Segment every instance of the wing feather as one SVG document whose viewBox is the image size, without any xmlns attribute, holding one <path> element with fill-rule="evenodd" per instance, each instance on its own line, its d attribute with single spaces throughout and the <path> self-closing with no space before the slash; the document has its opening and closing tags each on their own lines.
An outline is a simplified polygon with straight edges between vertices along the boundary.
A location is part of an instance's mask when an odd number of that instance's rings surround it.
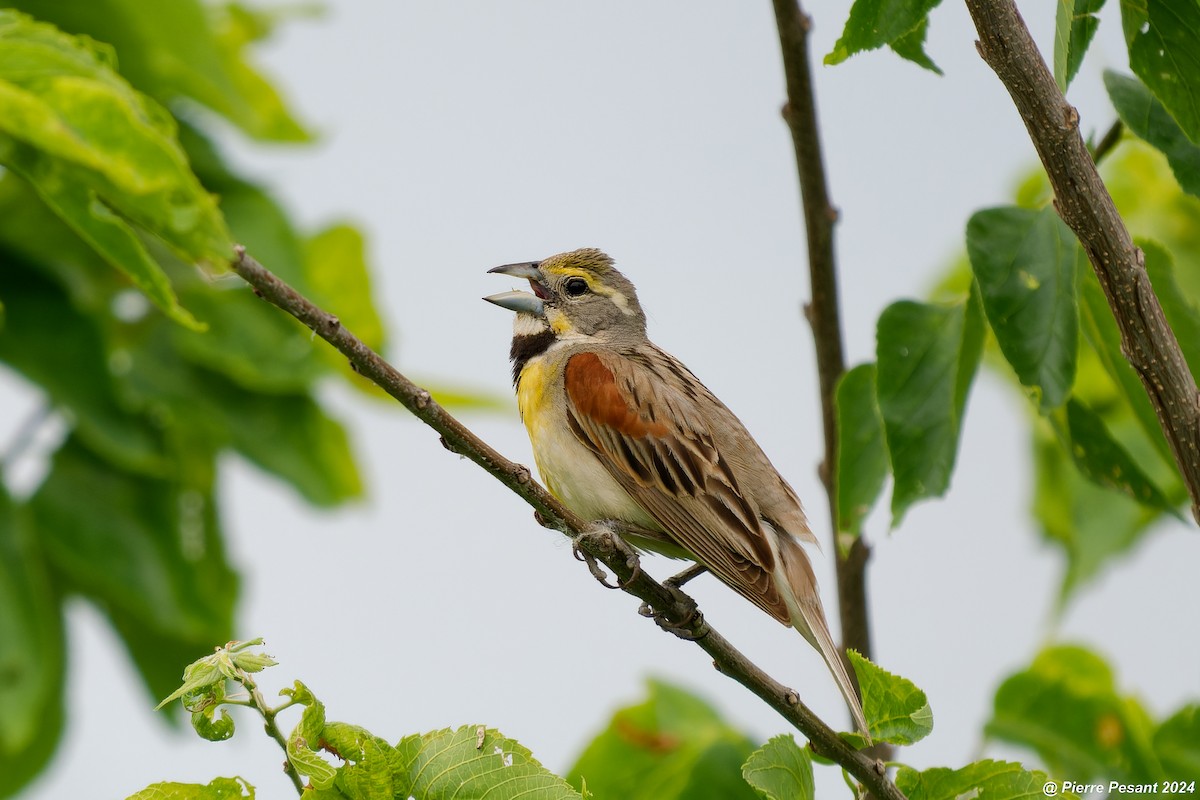
<svg viewBox="0 0 1200 800">
<path fill-rule="evenodd" d="M 609 472 L 665 530 L 667 535 L 727 584 L 784 624 L 791 624 L 788 606 L 772 579 L 777 557 L 756 505 L 741 492 L 734 469 L 723 459 L 704 420 L 721 421 L 726 414 L 740 427 L 730 412 L 706 391 L 702 392 L 656 371 L 652 362 L 629 360 L 586 351 L 570 357 L 564 372 L 568 415 L 574 434 L 597 455 Z M 701 411 L 700 403 L 712 403 Z"/>
</svg>

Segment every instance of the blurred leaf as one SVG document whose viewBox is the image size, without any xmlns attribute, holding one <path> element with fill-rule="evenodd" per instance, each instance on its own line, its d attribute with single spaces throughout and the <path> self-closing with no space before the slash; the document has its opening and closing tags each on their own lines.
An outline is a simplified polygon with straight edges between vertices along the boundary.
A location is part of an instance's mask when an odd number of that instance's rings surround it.
<svg viewBox="0 0 1200 800">
<path fill-rule="evenodd" d="M 1161 151 L 1166 157 L 1181 187 L 1192 195 L 1200 196 L 1200 147 L 1191 142 L 1175 120 L 1140 80 L 1111 71 L 1105 71 L 1104 80 L 1109 96 L 1123 123 L 1136 135 Z"/>
<path fill-rule="evenodd" d="M 743 766 L 742 777 L 768 800 L 812 800 L 815 796 L 811 757 L 807 750 L 798 746 L 791 734 L 777 736 L 771 739 L 761 748 L 753 753 Z"/>
<path fill-rule="evenodd" d="M 1200 4 L 1193 0 L 1121 0 L 1122 22 L 1133 71 L 1164 105 L 1192 142 L 1200 143 Z"/>
<path fill-rule="evenodd" d="M 1033 512 L 1045 536 L 1065 549 L 1067 565 L 1060 592 L 1060 606 L 1082 585 L 1097 575 L 1104 565 L 1139 542 L 1157 513 L 1137 503 L 1125 495 L 1107 490 L 1084 478 L 1072 464 L 1059 441 L 1040 426 L 1035 429 L 1033 489 Z"/>
<path fill-rule="evenodd" d="M 1186 297 L 1200 297 L 1200 198 L 1181 191 L 1165 157 L 1162 153 L 1139 139 L 1127 138 L 1113 156 L 1102 162 L 1103 176 L 1123 218 L 1136 238 L 1142 240 L 1150 239 L 1163 245 L 1173 256 L 1176 277 Z"/>
<path fill-rule="evenodd" d="M 170 317 L 188 329 L 201 332 L 206 327 L 180 305 L 166 276 L 146 250 L 136 233 L 116 211 L 98 199 L 95 193 L 84 182 L 67 179 L 32 149 L 13 145 L 7 155 L 0 150 L 0 161 L 31 183 L 45 204 L 70 226 L 74 232 L 114 267 L 122 271 L 157 305 Z"/>
<path fill-rule="evenodd" d="M 374 306 L 365 255 L 365 245 L 362 234 L 355 228 L 346 224 L 338 224 L 327 228 L 307 238 L 303 243 L 305 269 L 312 292 L 312 299 L 322 307 L 336 314 L 343 325 L 365 344 L 377 352 L 382 352 L 385 346 L 385 332 L 383 323 Z"/>
<path fill-rule="evenodd" d="M 1154 734 L 1153 745 L 1156 753 L 1162 765 L 1164 774 L 1175 780 L 1200 780 L 1200 704 L 1192 704 L 1183 708 L 1163 723 Z"/>
<path fill-rule="evenodd" d="M 1113 384 L 1113 391 L 1121 396 L 1128 404 L 1147 440 L 1158 452 L 1160 459 L 1174 468 L 1173 456 L 1159 424 L 1157 415 L 1137 374 L 1124 356 L 1121 341 L 1121 335 L 1103 292 L 1081 248 L 1077 253 L 1078 293 L 1082 326 L 1089 343 Z M 1083 394 L 1089 393 L 1084 385 Z"/>
<path fill-rule="evenodd" d="M 89 41 L 75 39 L 9 10 L 0 10 L 0 43 L 9 55 L 0 65 L 0 161 L 30 182 L 49 206 L 113 266 L 125 272 L 157 304 L 178 321 L 195 326 L 195 321 L 179 306 L 161 269 L 152 261 L 136 236 L 134 225 L 156 235 L 190 261 L 219 263 L 230 257 L 230 240 L 214 201 L 196 181 L 175 138 L 174 123 L 163 109 L 131 89 L 111 69 L 112 54 Z"/>
<path fill-rule="evenodd" d="M 117 396 L 103 335 L 93 320 L 73 308 L 58 288 L 22 265 L 8 259 L 0 272 L 0 290 L 8 302 L 6 326 L 0 341 L 0 359 L 45 391 L 54 404 L 68 411 L 74 420 L 76 434 L 97 452 L 124 468 L 162 477 L 170 469 L 160 434 L 143 417 L 125 405 Z"/>
<path fill-rule="evenodd" d="M 1077 73 L 1087 49 L 1099 24 L 1099 19 L 1096 15 L 1104 5 L 1104 0 L 1057 0 L 1058 5 L 1053 56 L 1053 65 L 1055 78 L 1061 91 L 1065 94 L 1070 83 Z"/>
<path fill-rule="evenodd" d="M 245 389 L 269 393 L 289 393 L 305 391 L 324 371 L 318 354 L 324 345 L 314 341 L 309 330 L 254 296 L 248 286 L 238 278 L 199 286 L 181 287 L 180 294 L 185 303 L 208 322 L 208 331 L 201 333 L 180 328 L 170 331 L 177 352 L 191 362 L 222 374 Z"/>
<path fill-rule="evenodd" d="M 562 779 L 545 769 L 524 746 L 492 729 L 480 730 L 480 726 L 464 726 L 453 731 L 446 729 L 425 734 L 405 737 L 396 746 L 394 789 L 396 797 L 419 797 L 425 800 L 510 800 L 533 796 L 547 800 L 570 800 L 582 797 Z"/>
<path fill-rule="evenodd" d="M 153 784 L 130 796 L 125 800 L 255 800 L 255 788 L 240 778 L 217 778 L 205 785 L 168 782 Z"/>
<path fill-rule="evenodd" d="M 180 361 L 161 322 L 150 320 L 126 343 L 130 369 L 122 375 L 122 389 L 133 401 L 147 407 L 172 435 L 180 437 L 180 447 L 217 449 L 228 444 L 261 468 L 287 482 L 311 503 L 328 507 L 362 495 L 362 484 L 345 431 L 307 394 L 264 394 L 244 389 L 218 375 Z"/>
<path fill-rule="evenodd" d="M 184 639 L 193 641 L 193 651 L 230 638 L 238 579 L 225 560 L 212 494 L 204 489 L 129 474 L 98 458 L 72 437 L 56 452 L 49 475 L 29 503 L 34 522 L 53 568 L 69 585 L 96 600 L 101 607 L 137 620 L 144 635 L 158 635 L 170 641 Z M 171 669 L 173 683 L 182 663 Z"/>
<path fill-rule="evenodd" d="M 1076 781 L 1106 778 L 1136 783 L 1167 778 L 1151 746 L 1152 725 L 1145 712 L 1134 699 L 1118 695 L 1112 671 L 1100 657 L 1078 646 L 1054 646 L 1041 651 L 1029 668 L 1006 679 L 995 694 L 993 716 L 985 728 L 987 735 L 1034 750 L 1054 774 L 1065 775 Z"/>
<path fill-rule="evenodd" d="M 62 693 L 64 688 L 65 656 L 60 601 L 51 586 L 44 563 L 22 513 L 0 484 L 0 797 L 13 794 L 39 772 L 48 761 L 59 741 L 63 723 Z"/>
<path fill-rule="evenodd" d="M 1173 257 L 1161 244 L 1140 238 L 1137 243 L 1143 251 L 1146 269 L 1155 292 L 1193 375 L 1200 375 L 1200 313 L 1192 299 L 1185 295 L 1176 278 L 1176 271 Z"/>
<path fill-rule="evenodd" d="M 1084 476 L 1100 486 L 1118 491 L 1149 507 L 1179 515 L 1163 493 L 1141 469 L 1126 450 L 1115 440 L 1099 416 L 1072 397 L 1064 412 L 1055 414 L 1052 421 L 1076 465 Z"/>
<path fill-rule="evenodd" d="M 933 768 L 919 772 L 909 767 L 901 767 L 896 776 L 896 786 L 911 800 L 964 800 L 971 797 L 980 800 L 1019 800 L 1052 795 L 1042 791 L 1048 780 L 1046 773 L 1026 771 L 1020 764 L 988 760 L 971 763 L 959 769 Z M 1061 797 L 1072 798 L 1073 794 L 1065 793 Z"/>
<path fill-rule="evenodd" d="M 1038 211 L 1005 206 L 976 212 L 968 222 L 966 238 L 968 252 L 979 287 L 983 306 L 1000 347 L 1023 385 L 1031 389 L 1042 412 L 1060 406 L 1069 394 L 1074 381 L 1078 343 L 1078 322 L 1075 291 L 1075 237 L 1050 206 Z"/>
<path fill-rule="evenodd" d="M 890 673 L 874 664 L 853 650 L 847 650 L 847 655 L 856 675 L 861 692 L 864 714 L 867 719 L 872 737 L 875 741 L 903 745 L 910 745 L 926 737 L 933 729 L 933 715 L 925 694 L 908 680 Z"/>
<path fill-rule="evenodd" d="M 876 398 L 876 369 L 874 364 L 866 363 L 855 367 L 843 375 L 838 385 L 836 393 L 838 448 L 836 485 L 837 489 L 838 531 L 860 535 L 863 520 L 874 505 L 882 489 L 887 473 L 888 460 L 882 421 Z"/>
<path fill-rule="evenodd" d="M 941 0 L 855 0 L 842 34 L 832 51 L 823 58 L 826 65 L 840 64 L 855 54 L 901 41 L 896 53 L 940 74 L 940 72 L 924 52 L 921 44 L 929 12 L 939 4 Z"/>
<path fill-rule="evenodd" d="M 669 800 L 700 797 L 743 798 L 758 798 L 757 794 L 742 778 L 742 767 L 755 748 L 746 737 L 723 720 L 710 705 L 683 689 L 655 679 L 648 682 L 649 696 L 644 702 L 618 710 L 605 730 L 592 741 L 567 774 L 568 780 L 577 787 L 585 780 L 588 791 L 601 798 L 620 798 L 624 800 Z"/>
<path fill-rule="evenodd" d="M 956 457 L 961 422 L 969 389 L 979 362 L 983 340 L 982 312 L 974 294 L 952 307 L 907 301 L 895 302 L 881 313 L 877 327 L 877 392 L 894 479 L 892 506 L 894 527 L 899 525 L 907 509 L 916 501 L 942 495 L 947 490 Z"/>
<path fill-rule="evenodd" d="M 134 86 L 167 105 L 188 97 L 210 108 L 255 138 L 277 141 L 301 142 L 311 138 L 286 108 L 279 95 L 247 61 L 246 45 L 269 35 L 270 14 L 250 14 L 235 4 L 207 4 L 194 0 L 176 0 L 148 5 L 138 0 L 89 0 L 85 4 L 52 0 L 17 0 L 16 6 L 69 32 L 85 34 L 112 45 L 120 57 L 120 71 Z"/>
</svg>

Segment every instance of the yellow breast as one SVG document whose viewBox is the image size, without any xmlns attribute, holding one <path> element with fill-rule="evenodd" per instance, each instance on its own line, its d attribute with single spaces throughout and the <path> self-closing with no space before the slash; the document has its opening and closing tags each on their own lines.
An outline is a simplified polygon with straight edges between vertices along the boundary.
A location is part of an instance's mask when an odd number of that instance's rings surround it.
<svg viewBox="0 0 1200 800">
<path fill-rule="evenodd" d="M 588 520 L 621 520 L 654 530 L 660 527 L 630 496 L 611 475 L 596 455 L 573 434 L 569 426 L 561 378 L 561 366 L 546 358 L 536 358 L 527 363 L 522 371 L 517 393 L 520 413 L 530 438 L 538 471 L 548 490 L 577 514 Z"/>
</svg>

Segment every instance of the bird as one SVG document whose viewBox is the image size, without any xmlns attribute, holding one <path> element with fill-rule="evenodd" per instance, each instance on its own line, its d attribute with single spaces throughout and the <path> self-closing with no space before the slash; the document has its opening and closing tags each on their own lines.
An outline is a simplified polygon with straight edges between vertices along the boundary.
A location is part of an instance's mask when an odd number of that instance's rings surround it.
<svg viewBox="0 0 1200 800">
<path fill-rule="evenodd" d="M 527 280 L 533 293 L 515 290 L 482 298 L 515 313 L 510 355 L 520 415 L 530 439 L 538 471 L 550 493 L 584 520 L 621 522 L 641 532 L 626 537 L 634 548 L 692 560 L 778 621 L 797 630 L 822 656 L 863 735 L 870 739 L 860 700 L 830 633 L 811 562 L 801 544 L 820 545 L 810 529 L 799 498 L 737 416 L 680 361 L 648 339 L 646 318 L 633 284 L 600 249 L 584 248 L 533 261 L 496 266 L 488 272 Z"/>
</svg>

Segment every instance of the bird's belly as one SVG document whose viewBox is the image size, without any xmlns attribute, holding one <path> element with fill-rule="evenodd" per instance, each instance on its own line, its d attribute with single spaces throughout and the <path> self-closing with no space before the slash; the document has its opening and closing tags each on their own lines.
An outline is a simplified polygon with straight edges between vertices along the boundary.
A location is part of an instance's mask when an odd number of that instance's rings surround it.
<svg viewBox="0 0 1200 800">
<path fill-rule="evenodd" d="M 530 363 L 523 372 L 518 390 L 518 404 L 530 438 L 539 474 L 550 492 L 575 513 L 586 520 L 618 520 L 656 531 L 661 530 L 659 524 L 636 503 L 596 457 L 570 430 L 564 406 L 549 401 L 547 394 L 551 389 L 547 370 L 543 365 Z"/>
</svg>

